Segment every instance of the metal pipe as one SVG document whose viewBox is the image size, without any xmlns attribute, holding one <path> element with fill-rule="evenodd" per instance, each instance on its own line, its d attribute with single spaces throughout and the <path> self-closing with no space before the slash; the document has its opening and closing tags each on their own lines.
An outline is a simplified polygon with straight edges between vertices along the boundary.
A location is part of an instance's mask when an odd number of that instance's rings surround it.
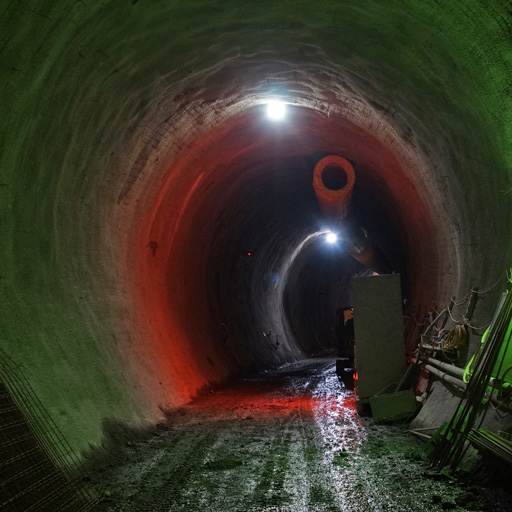
<svg viewBox="0 0 512 512">
<path fill-rule="evenodd" d="M 427 357 L 427 361 L 445 371 L 446 372 L 455 376 L 462 380 L 464 376 L 465 370 L 461 368 L 446 363 L 433 358 Z"/>
<path fill-rule="evenodd" d="M 466 384 L 465 382 L 442 371 L 430 365 L 425 365 L 425 369 L 442 380 L 444 382 L 450 383 L 450 384 L 454 385 L 463 391 L 467 390 L 466 389 Z"/>
<path fill-rule="evenodd" d="M 438 377 L 443 381 L 450 383 L 454 385 L 463 391 L 465 391 L 467 386 L 465 382 L 435 368 L 430 365 L 425 365 L 424 368 L 434 375 Z M 485 397 L 499 407 L 512 412 L 512 407 L 507 403 L 507 399 L 502 400 L 501 401 L 497 395 L 499 391 L 498 389 L 491 391 L 486 391 Z M 444 366 L 454 368 L 461 371 L 461 373 L 455 372 L 463 375 L 465 371 L 461 369 L 436 360 L 428 357 L 428 361 L 439 363 Z M 493 379 L 491 379 L 490 384 Z"/>
<path fill-rule="evenodd" d="M 356 223 L 351 211 L 351 200 L 355 179 L 355 172 L 350 162 L 341 156 L 330 155 L 321 159 L 315 166 L 313 177 L 313 186 L 320 208 L 333 227 L 334 231 L 338 230 L 343 237 L 346 249 L 352 257 L 367 267 L 379 273 L 389 273 L 392 269 L 382 256 L 378 255 L 376 249 L 362 230 Z"/>
</svg>

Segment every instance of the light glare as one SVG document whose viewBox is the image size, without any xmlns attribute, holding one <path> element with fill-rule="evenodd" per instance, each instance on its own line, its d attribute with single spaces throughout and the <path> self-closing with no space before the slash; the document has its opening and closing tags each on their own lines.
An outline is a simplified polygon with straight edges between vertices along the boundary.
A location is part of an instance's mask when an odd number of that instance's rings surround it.
<svg viewBox="0 0 512 512">
<path fill-rule="evenodd" d="M 272 100 L 267 105 L 267 114 L 270 119 L 276 120 L 280 120 L 284 118 L 285 112 L 285 104 L 276 100 Z"/>
<path fill-rule="evenodd" d="M 329 232 L 326 236 L 326 241 L 331 244 L 335 243 L 337 240 L 337 236 L 335 233 Z"/>
</svg>

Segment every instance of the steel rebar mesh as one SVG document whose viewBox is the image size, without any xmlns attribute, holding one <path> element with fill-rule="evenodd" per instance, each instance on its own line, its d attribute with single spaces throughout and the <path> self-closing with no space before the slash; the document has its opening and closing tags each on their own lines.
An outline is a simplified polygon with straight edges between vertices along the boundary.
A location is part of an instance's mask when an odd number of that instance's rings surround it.
<svg viewBox="0 0 512 512">
<path fill-rule="evenodd" d="M 477 448 L 481 451 L 502 462 L 510 466 L 512 465 L 512 442 L 503 438 L 499 435 L 480 427 L 479 429 L 472 429 L 468 436 L 469 441 Z"/>
<path fill-rule="evenodd" d="M 84 484 L 84 469 L 78 458 L 51 418 L 17 365 L 4 352 L 0 352 L 0 509 L 25 512 L 60 511 L 86 512 L 92 509 L 94 504 L 93 496 Z"/>
</svg>

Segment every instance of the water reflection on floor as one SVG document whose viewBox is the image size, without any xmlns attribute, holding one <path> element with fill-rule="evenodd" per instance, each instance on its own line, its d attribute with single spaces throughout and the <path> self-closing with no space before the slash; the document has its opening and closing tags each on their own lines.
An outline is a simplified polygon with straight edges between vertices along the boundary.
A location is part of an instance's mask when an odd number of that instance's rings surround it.
<svg viewBox="0 0 512 512">
<path fill-rule="evenodd" d="M 420 443 L 409 433 L 407 425 L 380 426 L 356 413 L 354 394 L 344 388 L 335 374 L 334 361 L 322 359 L 301 362 L 220 388 L 201 397 L 172 415 L 167 425 L 160 425 L 152 438 L 124 448 L 122 456 L 95 477 L 93 484 L 102 497 L 97 510 L 122 511 L 141 511 L 282 512 L 331 511 L 354 512 L 394 511 L 429 512 L 450 508 L 457 511 L 467 510 L 454 504 L 461 491 L 451 482 L 426 479 Z"/>
</svg>

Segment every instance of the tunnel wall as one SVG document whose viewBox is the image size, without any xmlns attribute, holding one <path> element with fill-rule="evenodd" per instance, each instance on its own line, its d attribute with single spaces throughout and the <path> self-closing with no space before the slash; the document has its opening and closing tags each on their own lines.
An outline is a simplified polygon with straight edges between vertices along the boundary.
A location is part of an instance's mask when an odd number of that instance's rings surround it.
<svg viewBox="0 0 512 512">
<path fill-rule="evenodd" d="M 239 305 L 239 320 L 225 314 L 236 302 L 223 297 L 238 286 L 227 278 L 248 262 L 227 245 L 227 233 L 236 228 L 257 234 L 258 229 L 239 223 L 238 211 L 220 219 L 201 213 L 201 200 L 210 201 L 212 214 L 237 208 L 230 198 L 243 193 L 248 199 L 260 182 L 241 183 L 219 205 L 205 189 L 217 169 L 201 170 L 201 155 L 234 118 L 276 94 L 326 117 L 339 116 L 389 147 L 402 166 L 404 182 L 379 169 L 363 146 L 351 149 L 368 160 L 359 163 L 369 188 L 382 186 L 404 245 L 411 254 L 413 290 L 421 307 L 465 294 L 471 286 L 485 288 L 510 265 L 511 138 L 512 112 L 508 78 L 511 74 L 510 2 L 470 0 L 447 6 L 435 1 L 345 2 L 252 3 L 108 1 L 88 2 L 36 1 L 26 4 L 6 1 L 1 13 L 0 90 L 2 106 L 0 170 L 1 346 L 19 365 L 75 449 L 101 444 L 104 426 L 113 421 L 138 426 L 158 420 L 166 409 L 183 403 L 204 386 L 247 367 L 285 362 L 315 348 L 293 340 L 293 326 L 279 314 L 282 304 L 272 285 L 252 285 L 272 268 L 286 269 L 290 255 L 311 231 L 306 219 L 290 234 L 290 218 L 278 222 L 278 231 L 265 230 L 256 236 L 265 258 L 239 274 L 248 303 Z M 235 144 L 218 149 L 218 160 L 250 173 L 257 165 L 237 161 L 244 151 Z M 258 345 L 266 328 L 286 335 L 281 353 L 265 353 Z M 425 214 L 409 225 L 402 212 L 419 200 L 427 206 Z M 492 299 L 476 312 L 476 321 L 486 323 L 494 305 Z M 215 273 L 220 281 L 222 303 L 215 301 Z M 177 250 L 168 229 L 184 244 Z M 255 195 L 253 203 L 275 204 Z M 189 238 L 189 227 L 197 231 L 197 239 Z"/>
</svg>

